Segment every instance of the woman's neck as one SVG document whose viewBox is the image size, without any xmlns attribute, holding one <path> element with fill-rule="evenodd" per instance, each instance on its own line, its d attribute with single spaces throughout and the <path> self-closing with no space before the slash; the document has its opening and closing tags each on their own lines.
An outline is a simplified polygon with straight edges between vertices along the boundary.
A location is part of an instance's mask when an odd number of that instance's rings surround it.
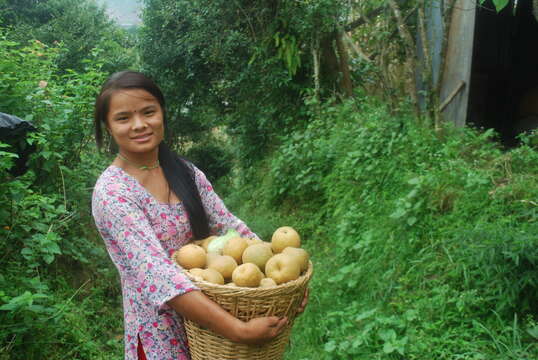
<svg viewBox="0 0 538 360">
<path fill-rule="evenodd" d="M 113 164 L 122 168 L 126 170 L 130 170 L 143 171 L 152 170 L 159 167 L 158 152 L 158 148 L 154 151 L 142 153 L 137 153 L 127 152 L 121 149 L 120 149 L 116 158 L 113 162 Z"/>
</svg>

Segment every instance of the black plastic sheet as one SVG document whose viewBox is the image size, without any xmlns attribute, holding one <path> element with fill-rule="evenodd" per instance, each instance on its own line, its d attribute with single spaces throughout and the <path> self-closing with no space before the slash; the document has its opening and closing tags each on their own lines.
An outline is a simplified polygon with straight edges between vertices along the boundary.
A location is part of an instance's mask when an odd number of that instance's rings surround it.
<svg viewBox="0 0 538 360">
<path fill-rule="evenodd" d="M 26 141 L 26 137 L 29 132 L 36 131 L 36 128 L 29 121 L 23 120 L 15 116 L 0 112 L 0 141 L 11 146 L 7 151 L 18 153 L 18 157 L 15 161 L 15 164 L 9 171 L 12 176 L 19 176 L 23 174 L 27 171 L 27 164 L 26 164 L 30 154 L 36 150 L 35 145 L 29 145 Z"/>
<path fill-rule="evenodd" d="M 27 132 L 36 130 L 33 125 L 29 122 L 21 119 L 16 116 L 0 112 L 0 138 L 5 139 L 22 136 L 25 136 Z"/>
</svg>

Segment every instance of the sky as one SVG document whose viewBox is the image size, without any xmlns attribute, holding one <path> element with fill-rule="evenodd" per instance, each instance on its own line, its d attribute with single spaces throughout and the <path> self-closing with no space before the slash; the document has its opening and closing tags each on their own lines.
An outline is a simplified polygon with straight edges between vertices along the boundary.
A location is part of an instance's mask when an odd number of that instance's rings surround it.
<svg viewBox="0 0 538 360">
<path fill-rule="evenodd" d="M 139 16 L 140 10 L 142 7 L 142 0 L 97 0 L 97 3 L 106 5 L 107 11 L 110 17 L 114 19 L 121 25 L 125 26 L 138 25 L 141 21 Z"/>
</svg>

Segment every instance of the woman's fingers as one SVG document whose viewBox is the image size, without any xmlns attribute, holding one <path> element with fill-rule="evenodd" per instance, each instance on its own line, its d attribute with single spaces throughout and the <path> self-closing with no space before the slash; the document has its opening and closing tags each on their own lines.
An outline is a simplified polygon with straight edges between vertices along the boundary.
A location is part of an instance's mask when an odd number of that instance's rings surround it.
<svg viewBox="0 0 538 360">
<path fill-rule="evenodd" d="M 284 317 L 279 320 L 278 321 L 275 327 L 276 329 L 276 334 L 279 334 L 287 324 L 287 317 Z"/>
<path fill-rule="evenodd" d="M 287 323 L 287 318 L 281 318 L 283 319 L 276 318 L 276 321 L 272 322 L 269 326 L 270 328 L 267 340 L 269 340 L 275 337 L 282 332 L 282 331 L 284 327 Z"/>
<path fill-rule="evenodd" d="M 303 312 L 305 308 L 308 303 L 309 293 L 309 288 L 306 288 L 305 291 L 304 296 L 302 302 L 297 311 L 297 315 L 301 314 Z"/>
<path fill-rule="evenodd" d="M 266 341 L 270 340 L 282 332 L 287 323 L 287 317 L 280 318 L 274 316 L 270 317 L 255 318 L 251 320 L 246 323 L 247 328 L 244 334 L 244 338 L 242 342 L 255 344 L 262 343 Z"/>
<path fill-rule="evenodd" d="M 287 317 L 280 318 L 275 316 L 270 316 L 268 317 L 256 318 L 244 323 L 244 331 L 242 331 L 241 341 L 242 343 L 255 344 L 263 343 L 272 339 L 282 332 L 288 323 Z M 303 299 L 297 311 L 297 315 L 301 314 L 304 310 L 308 303 L 309 295 L 309 289 L 306 287 Z"/>
</svg>

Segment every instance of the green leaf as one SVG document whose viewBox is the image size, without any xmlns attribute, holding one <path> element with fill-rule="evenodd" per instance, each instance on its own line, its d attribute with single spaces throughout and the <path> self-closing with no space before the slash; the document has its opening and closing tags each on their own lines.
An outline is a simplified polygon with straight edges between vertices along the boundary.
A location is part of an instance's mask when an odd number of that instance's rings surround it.
<svg viewBox="0 0 538 360">
<path fill-rule="evenodd" d="M 12 311 L 19 307 L 18 306 L 17 304 L 7 303 L 9 304 L 5 304 L 1 306 L 0 307 L 0 311 Z"/>
<path fill-rule="evenodd" d="M 505 8 L 508 5 L 509 1 L 510 0 L 493 0 L 493 2 L 497 11 L 498 12 L 499 12 Z"/>
<path fill-rule="evenodd" d="M 383 345 L 383 352 L 387 354 L 389 354 L 395 351 L 396 349 L 392 343 L 390 342 L 385 342 Z"/>
<path fill-rule="evenodd" d="M 19 158 L 19 155 L 17 154 L 12 153 L 8 152 L 0 151 L 0 157 L 13 158 Z"/>
<path fill-rule="evenodd" d="M 50 254 L 44 254 L 43 257 L 44 261 L 48 264 L 51 264 L 54 260 L 54 256 Z"/>
<path fill-rule="evenodd" d="M 395 331 L 392 329 L 383 329 L 379 331 L 379 336 L 383 341 L 387 342 L 391 342 L 395 340 L 397 336 Z"/>
<path fill-rule="evenodd" d="M 33 251 L 29 248 L 26 247 L 21 250 L 21 254 L 27 259 L 33 255 Z"/>
<path fill-rule="evenodd" d="M 337 347 L 335 342 L 332 340 L 325 344 L 324 349 L 327 352 L 333 352 L 336 348 Z"/>
<path fill-rule="evenodd" d="M 404 216 L 407 212 L 405 208 L 399 207 L 401 208 L 396 209 L 389 217 L 393 219 L 398 219 Z"/>
<path fill-rule="evenodd" d="M 374 309 L 366 311 L 365 311 L 361 313 L 355 317 L 355 321 L 358 322 L 368 318 L 375 314 L 377 310 L 377 308 L 374 308 Z"/>
<path fill-rule="evenodd" d="M 529 333 L 533 338 L 538 340 L 538 325 L 535 325 L 534 327 L 527 329 L 527 333 Z"/>
<path fill-rule="evenodd" d="M 407 321 L 412 321 L 418 318 L 418 311 L 416 310 L 407 310 L 404 314 L 405 317 Z"/>
<path fill-rule="evenodd" d="M 409 180 L 408 179 L 408 184 L 412 185 L 416 185 L 420 183 L 421 183 L 422 179 L 421 177 L 416 177 L 414 178 L 413 178 Z"/>
</svg>

